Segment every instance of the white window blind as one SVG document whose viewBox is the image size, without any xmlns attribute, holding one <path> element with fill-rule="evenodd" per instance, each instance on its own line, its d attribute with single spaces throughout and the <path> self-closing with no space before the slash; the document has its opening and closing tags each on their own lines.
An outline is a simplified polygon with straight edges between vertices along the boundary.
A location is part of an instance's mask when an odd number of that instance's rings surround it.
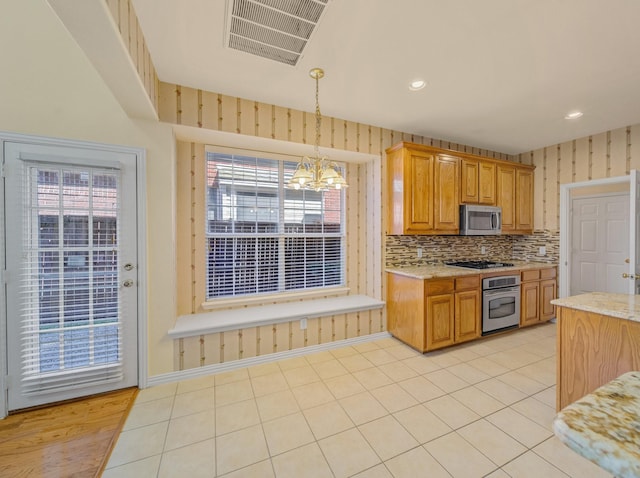
<svg viewBox="0 0 640 478">
<path fill-rule="evenodd" d="M 24 394 L 38 394 L 84 386 L 96 382 L 114 381 L 122 378 L 120 305 L 118 267 L 118 252 L 119 170 L 86 168 L 23 161 L 23 249 L 21 338 L 23 371 L 21 385 Z"/>
<path fill-rule="evenodd" d="M 344 285 L 344 192 L 340 190 L 322 192 L 288 189 L 284 187 L 296 169 L 296 162 L 217 152 L 207 152 L 207 188 L 207 299 L 265 293 L 272 293 Z"/>
</svg>

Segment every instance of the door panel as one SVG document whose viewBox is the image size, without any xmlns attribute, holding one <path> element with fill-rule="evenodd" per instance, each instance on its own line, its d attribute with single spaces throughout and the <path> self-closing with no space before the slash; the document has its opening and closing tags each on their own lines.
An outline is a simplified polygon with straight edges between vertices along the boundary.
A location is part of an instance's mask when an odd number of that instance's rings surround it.
<svg viewBox="0 0 640 478">
<path fill-rule="evenodd" d="M 137 384 L 137 287 L 136 155 L 71 147 L 35 145 L 7 142 L 4 146 L 5 160 L 6 247 L 7 259 L 7 326 L 9 383 L 8 410 L 15 410 L 130 386 Z"/>
<path fill-rule="evenodd" d="M 625 261 L 629 256 L 629 200 L 626 194 L 609 195 L 574 198 L 572 202 L 571 274 L 571 286 L 570 295 L 574 295 L 594 291 L 620 293 L 626 293 L 628 285 L 621 275 L 629 269 Z"/>
</svg>

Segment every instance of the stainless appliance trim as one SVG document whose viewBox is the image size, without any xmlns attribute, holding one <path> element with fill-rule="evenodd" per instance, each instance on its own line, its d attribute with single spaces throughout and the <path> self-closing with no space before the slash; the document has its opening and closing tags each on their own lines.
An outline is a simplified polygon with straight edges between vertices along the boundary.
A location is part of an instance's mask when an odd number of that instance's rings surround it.
<svg viewBox="0 0 640 478">
<path fill-rule="evenodd" d="M 495 206 L 487 206 L 468 204 L 460 205 L 459 216 L 460 214 L 459 235 L 496 235 L 501 234 L 501 227 L 502 221 L 501 216 L 502 212 L 501 207 Z M 479 228 L 473 225 L 471 218 L 474 213 L 489 213 L 489 221 L 486 227 Z"/>
</svg>

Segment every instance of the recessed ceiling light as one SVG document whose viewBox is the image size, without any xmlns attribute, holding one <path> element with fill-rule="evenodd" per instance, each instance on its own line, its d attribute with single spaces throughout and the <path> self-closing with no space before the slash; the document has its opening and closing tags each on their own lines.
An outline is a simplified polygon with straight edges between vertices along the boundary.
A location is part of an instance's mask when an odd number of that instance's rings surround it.
<svg viewBox="0 0 640 478">
<path fill-rule="evenodd" d="M 419 79 L 411 81 L 409 88 L 412 91 L 417 91 L 423 89 L 426 85 L 426 81 Z"/>
<path fill-rule="evenodd" d="M 580 111 L 574 111 L 570 112 L 565 115 L 565 119 L 571 120 L 573 119 L 577 119 L 583 116 L 583 113 Z"/>
</svg>

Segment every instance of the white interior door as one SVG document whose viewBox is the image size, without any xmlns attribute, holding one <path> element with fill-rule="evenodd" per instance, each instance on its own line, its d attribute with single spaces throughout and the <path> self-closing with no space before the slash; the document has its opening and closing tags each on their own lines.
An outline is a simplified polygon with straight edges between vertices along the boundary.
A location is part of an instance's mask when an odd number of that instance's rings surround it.
<svg viewBox="0 0 640 478">
<path fill-rule="evenodd" d="M 626 293 L 628 289 L 628 281 L 623 278 L 623 274 L 628 271 L 629 249 L 629 194 L 616 194 L 582 197 L 577 197 L 572 200 L 571 213 L 571 242 L 570 295 L 574 295 L 594 291 L 618 293 Z"/>
<path fill-rule="evenodd" d="M 14 410 L 125 387 L 137 385 L 137 283 L 136 154 L 92 149 L 7 142 L 4 146 L 5 176 L 6 291 L 8 394 L 8 410 Z"/>
<path fill-rule="evenodd" d="M 630 171 L 630 208 L 629 221 L 630 225 L 629 236 L 630 251 L 627 259 L 628 265 L 628 283 L 627 281 L 628 288 L 627 292 L 630 294 L 640 294 L 640 243 L 638 239 L 640 238 L 640 173 L 636 170 Z"/>
</svg>

